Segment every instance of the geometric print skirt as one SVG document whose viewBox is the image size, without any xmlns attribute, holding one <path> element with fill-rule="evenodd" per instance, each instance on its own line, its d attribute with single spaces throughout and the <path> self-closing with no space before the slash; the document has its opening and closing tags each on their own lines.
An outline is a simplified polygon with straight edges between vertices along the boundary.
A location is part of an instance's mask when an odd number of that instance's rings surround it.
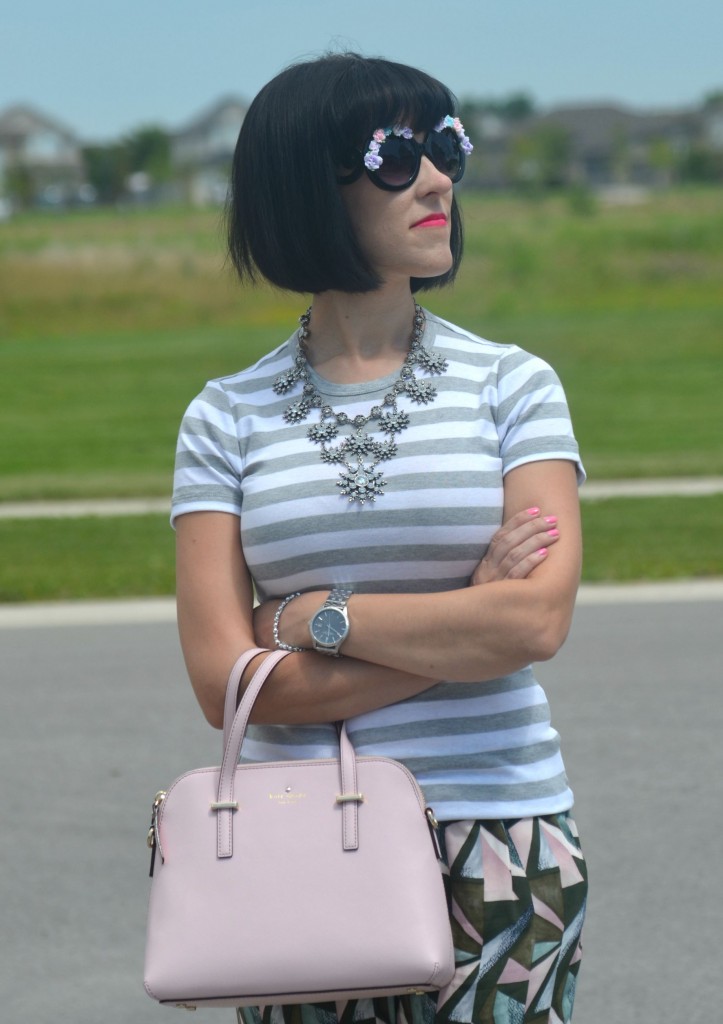
<svg viewBox="0 0 723 1024">
<path fill-rule="evenodd" d="M 439 993 L 287 1006 L 248 1007 L 237 1010 L 239 1024 L 567 1024 L 572 1018 L 576 985 L 582 956 L 581 935 L 587 896 L 587 871 L 574 819 L 567 813 L 525 819 L 440 822 L 440 831 L 448 872 L 446 880 L 455 949 L 456 972 L 450 984 Z"/>
</svg>

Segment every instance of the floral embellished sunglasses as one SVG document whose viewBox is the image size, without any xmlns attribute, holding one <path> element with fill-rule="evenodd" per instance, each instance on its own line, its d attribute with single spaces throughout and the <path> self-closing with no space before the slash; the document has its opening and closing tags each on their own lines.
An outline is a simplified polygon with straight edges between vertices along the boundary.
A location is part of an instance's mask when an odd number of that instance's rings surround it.
<svg viewBox="0 0 723 1024">
<path fill-rule="evenodd" d="M 399 191 L 407 188 L 413 184 L 419 173 L 422 156 L 427 156 L 439 172 L 448 176 L 453 183 L 459 182 L 464 173 L 466 156 L 474 150 L 459 119 L 447 114 L 434 128 L 426 134 L 422 142 L 416 141 L 412 128 L 396 125 L 392 127 L 375 129 L 366 152 L 352 172 L 337 179 L 339 184 L 350 184 L 358 179 L 363 170 L 376 186 L 384 190 Z"/>
</svg>

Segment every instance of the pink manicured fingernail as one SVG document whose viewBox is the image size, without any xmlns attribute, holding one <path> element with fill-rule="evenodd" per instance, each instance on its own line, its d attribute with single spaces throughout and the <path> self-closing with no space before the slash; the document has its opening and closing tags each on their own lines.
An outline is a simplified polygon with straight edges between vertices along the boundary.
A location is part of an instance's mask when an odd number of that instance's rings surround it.
<svg viewBox="0 0 723 1024">
<path fill-rule="evenodd" d="M 536 507 L 533 507 L 526 510 L 527 514 L 531 516 L 535 516 L 539 514 L 540 510 L 540 509 Z"/>
<path fill-rule="evenodd" d="M 559 530 L 555 529 L 550 529 L 552 530 L 547 531 L 547 535 L 550 537 L 559 537 Z"/>
<path fill-rule="evenodd" d="M 539 549 L 536 553 L 538 557 L 545 557 L 548 553 L 548 549 L 543 547 L 543 548 Z"/>
<path fill-rule="evenodd" d="M 558 520 L 556 516 L 546 516 L 548 517 L 544 517 L 544 521 L 549 524 L 551 525 L 555 525 L 556 524 Z"/>
</svg>

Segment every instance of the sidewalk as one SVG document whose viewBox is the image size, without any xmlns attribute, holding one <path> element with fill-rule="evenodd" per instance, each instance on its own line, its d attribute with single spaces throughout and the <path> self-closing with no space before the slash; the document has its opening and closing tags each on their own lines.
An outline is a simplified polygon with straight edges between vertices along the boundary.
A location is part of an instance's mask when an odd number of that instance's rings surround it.
<svg viewBox="0 0 723 1024">
<path fill-rule="evenodd" d="M 0 519 L 75 518 L 89 516 L 132 516 L 152 514 L 168 514 L 170 510 L 170 498 L 96 499 L 79 500 L 0 503 Z M 723 493 L 723 477 L 660 478 L 588 482 L 580 489 L 580 498 L 584 501 L 593 501 L 614 498 L 634 498 L 672 496 L 704 496 Z"/>
<path fill-rule="evenodd" d="M 59 601 L 0 604 L 0 631 L 43 627 L 94 626 L 173 623 L 176 619 L 176 605 L 174 596 L 162 597 Z M 620 584 L 582 584 L 577 595 L 577 606 L 683 603 L 723 601 L 723 579 L 712 578 L 696 580 L 645 581 Z"/>
</svg>

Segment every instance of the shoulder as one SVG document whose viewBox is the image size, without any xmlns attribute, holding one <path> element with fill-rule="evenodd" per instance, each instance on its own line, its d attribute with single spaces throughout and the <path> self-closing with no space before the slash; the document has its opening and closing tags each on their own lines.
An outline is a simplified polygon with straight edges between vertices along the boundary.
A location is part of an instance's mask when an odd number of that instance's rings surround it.
<svg viewBox="0 0 723 1024">
<path fill-rule="evenodd" d="M 231 399 L 249 396 L 271 389 L 278 374 L 292 365 L 294 357 L 295 335 L 292 336 L 252 365 L 232 374 L 212 379 L 207 382 L 205 389 L 224 393 Z"/>
<path fill-rule="evenodd" d="M 519 386 L 525 380 L 541 383 L 543 378 L 550 382 L 557 382 L 558 378 L 551 366 L 541 358 L 515 344 L 497 342 L 475 334 L 425 310 L 431 344 L 440 349 L 451 362 L 457 362 L 464 367 L 481 370 L 488 384 Z"/>
<path fill-rule="evenodd" d="M 291 367 L 294 357 L 295 336 L 293 336 L 250 366 L 231 374 L 209 380 L 189 404 L 186 415 L 209 416 L 224 414 L 238 420 L 247 414 L 274 404 L 279 399 L 273 391 L 273 385 L 278 374 Z"/>
</svg>

